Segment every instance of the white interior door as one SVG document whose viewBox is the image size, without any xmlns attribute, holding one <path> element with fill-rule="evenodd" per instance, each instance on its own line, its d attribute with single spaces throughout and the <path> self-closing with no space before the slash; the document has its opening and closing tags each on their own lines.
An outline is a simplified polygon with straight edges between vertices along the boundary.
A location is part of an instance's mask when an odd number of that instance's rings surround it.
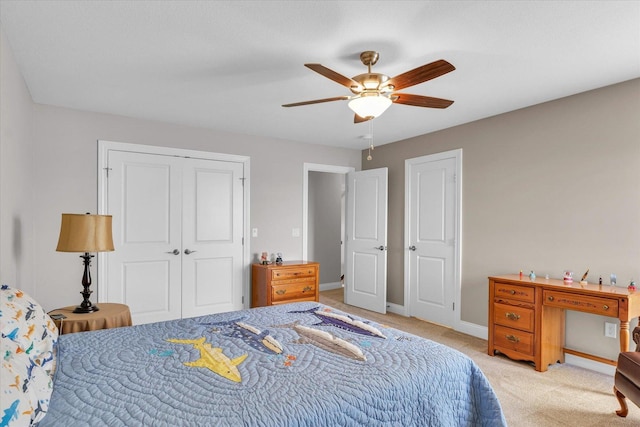
<svg viewBox="0 0 640 427">
<path fill-rule="evenodd" d="M 130 308 L 134 324 L 181 318 L 181 256 L 182 174 L 181 159 L 167 156 L 117 151 L 109 151 L 108 213 L 113 216 L 113 236 L 115 251 L 108 254 L 107 263 L 107 284 L 101 288 L 102 300 L 127 304 Z"/>
<path fill-rule="evenodd" d="M 347 176 L 346 242 L 345 283 L 345 303 L 381 313 L 386 313 L 387 239 L 387 204 L 388 172 L 387 168 L 382 168 L 356 172 L 350 172 Z"/>
<path fill-rule="evenodd" d="M 408 301 L 409 315 L 450 327 L 454 326 L 456 309 L 457 268 L 458 234 L 456 206 L 459 192 L 456 183 L 458 158 L 451 154 L 427 156 L 406 161 L 406 171 L 407 200 L 405 208 L 405 219 L 407 251 L 406 276 L 408 280 L 409 297 Z"/>
<path fill-rule="evenodd" d="M 242 309 L 242 279 L 243 195 L 243 165 L 239 163 L 194 159 L 184 159 L 183 184 L 182 291 L 182 317 L 190 317 L 212 313 Z"/>
<path fill-rule="evenodd" d="M 106 213 L 113 215 L 113 228 L 115 251 L 107 254 L 101 301 L 126 303 L 131 311 L 133 323 L 139 324 L 241 309 L 243 305 L 244 236 L 244 162 L 221 161 L 114 150 L 109 150 Z"/>
</svg>

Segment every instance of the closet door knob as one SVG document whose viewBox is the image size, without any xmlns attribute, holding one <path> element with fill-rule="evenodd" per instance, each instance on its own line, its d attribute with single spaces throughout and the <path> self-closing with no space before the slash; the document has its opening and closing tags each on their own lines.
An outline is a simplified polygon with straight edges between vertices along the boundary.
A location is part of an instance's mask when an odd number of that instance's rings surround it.
<svg viewBox="0 0 640 427">
<path fill-rule="evenodd" d="M 177 249 L 172 250 L 174 251 L 169 251 L 165 253 L 176 255 L 179 255 L 180 251 Z"/>
<path fill-rule="evenodd" d="M 413 245 L 409 247 L 409 250 L 414 251 L 416 250 L 416 246 L 414 245 Z"/>
<path fill-rule="evenodd" d="M 187 255 L 189 255 L 189 254 L 197 252 L 196 250 L 185 249 L 184 253 Z"/>
</svg>

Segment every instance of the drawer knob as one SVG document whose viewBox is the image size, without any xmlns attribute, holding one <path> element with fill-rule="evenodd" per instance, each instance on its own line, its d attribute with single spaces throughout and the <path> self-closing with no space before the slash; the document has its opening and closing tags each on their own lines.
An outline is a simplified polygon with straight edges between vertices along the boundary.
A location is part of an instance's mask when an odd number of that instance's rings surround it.
<svg viewBox="0 0 640 427">
<path fill-rule="evenodd" d="M 276 293 L 279 295 L 283 295 L 287 292 L 286 291 L 285 289 L 279 289 L 281 290 L 277 290 Z"/>
<path fill-rule="evenodd" d="M 516 291 L 515 290 L 511 290 L 510 293 L 511 295 L 515 295 Z"/>
<path fill-rule="evenodd" d="M 549 301 L 553 301 L 554 299 L 554 297 L 553 296 L 549 296 L 548 299 Z"/>
<path fill-rule="evenodd" d="M 513 321 L 519 320 L 521 316 L 515 313 L 511 312 L 506 312 L 508 313 L 505 313 L 506 318 L 510 319 L 511 320 L 515 320 Z"/>
<path fill-rule="evenodd" d="M 311 291 L 312 289 L 312 287 L 308 286 L 307 286 L 303 288 L 303 292 Z"/>
<path fill-rule="evenodd" d="M 603 309 L 606 310 L 610 309 L 609 308 L 609 306 L 605 304 L 604 306 L 603 304 Z"/>
<path fill-rule="evenodd" d="M 520 340 L 519 338 L 514 335 L 506 335 L 505 338 L 509 341 L 514 343 L 518 343 Z"/>
</svg>

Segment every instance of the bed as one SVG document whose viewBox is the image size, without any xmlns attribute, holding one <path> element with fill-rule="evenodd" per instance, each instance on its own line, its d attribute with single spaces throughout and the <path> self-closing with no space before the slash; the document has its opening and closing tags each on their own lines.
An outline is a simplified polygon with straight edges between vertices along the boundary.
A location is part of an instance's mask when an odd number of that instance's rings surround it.
<svg viewBox="0 0 640 427">
<path fill-rule="evenodd" d="M 497 397 L 482 372 L 470 358 L 451 348 L 314 302 L 303 302 L 122 328 L 55 336 L 55 357 L 49 356 L 47 347 L 27 376 L 40 368 L 51 378 L 50 398 L 31 398 L 31 421 L 42 426 L 353 426 L 497 426 L 506 425 Z M 24 419 L 6 409 L 14 403 L 3 396 L 3 427 Z M 54 358 L 55 368 L 41 361 L 47 357 Z M 47 392 L 41 377 L 36 392 Z"/>
</svg>

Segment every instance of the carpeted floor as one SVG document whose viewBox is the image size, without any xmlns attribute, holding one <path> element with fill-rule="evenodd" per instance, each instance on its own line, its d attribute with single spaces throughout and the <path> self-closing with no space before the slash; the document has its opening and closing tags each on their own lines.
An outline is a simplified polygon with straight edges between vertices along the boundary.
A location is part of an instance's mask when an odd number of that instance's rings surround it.
<svg viewBox="0 0 640 427">
<path fill-rule="evenodd" d="M 492 385 L 501 403 L 508 425 L 514 427 L 547 427 L 568 426 L 591 427 L 614 426 L 640 426 L 640 408 L 629 402 L 629 415 L 625 418 L 618 417 L 614 412 L 619 408 L 618 403 L 612 392 L 613 378 L 607 375 L 566 364 L 557 364 L 549 367 L 547 372 L 541 373 L 534 370 L 533 366 L 525 362 L 513 361 L 503 356 L 492 357 L 487 354 L 487 344 L 485 340 L 454 331 L 450 329 L 413 318 L 409 318 L 391 313 L 384 315 L 343 304 L 343 289 L 320 292 L 320 302 L 349 313 L 367 318 L 380 324 L 398 329 L 441 343 L 458 350 L 472 358 L 482 370 Z"/>
</svg>

